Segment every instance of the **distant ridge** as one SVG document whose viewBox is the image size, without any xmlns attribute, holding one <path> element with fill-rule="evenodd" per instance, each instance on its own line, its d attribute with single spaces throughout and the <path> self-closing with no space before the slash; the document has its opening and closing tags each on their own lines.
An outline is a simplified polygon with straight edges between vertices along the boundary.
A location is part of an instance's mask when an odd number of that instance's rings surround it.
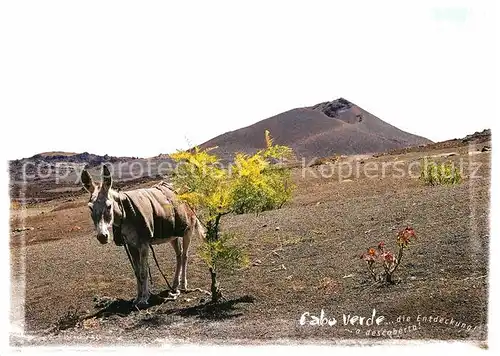
<svg viewBox="0 0 500 356">
<path fill-rule="evenodd" d="M 218 147 L 213 152 L 224 160 L 230 160 L 235 152 L 252 153 L 264 147 L 264 130 L 269 130 L 274 138 L 275 143 L 289 146 L 293 149 L 297 156 L 309 158 L 330 156 L 336 154 L 355 154 L 385 152 L 389 150 L 432 143 L 429 139 L 406 132 L 387 123 L 344 98 L 340 98 L 332 101 L 320 103 L 313 106 L 293 109 L 263 120 L 244 128 L 222 134 L 200 145 L 201 148 Z"/>
<path fill-rule="evenodd" d="M 85 163 L 89 166 L 97 166 L 103 163 L 108 162 L 112 163 L 122 161 L 127 161 L 137 159 L 136 157 L 120 157 L 110 156 L 106 154 L 102 155 L 94 154 L 86 152 L 80 153 L 67 152 L 55 151 L 50 152 L 46 152 L 40 153 L 28 158 L 19 159 L 10 161 L 13 163 L 23 163 L 28 161 L 31 162 L 40 162 L 53 163 L 62 162 L 81 163 Z"/>
</svg>

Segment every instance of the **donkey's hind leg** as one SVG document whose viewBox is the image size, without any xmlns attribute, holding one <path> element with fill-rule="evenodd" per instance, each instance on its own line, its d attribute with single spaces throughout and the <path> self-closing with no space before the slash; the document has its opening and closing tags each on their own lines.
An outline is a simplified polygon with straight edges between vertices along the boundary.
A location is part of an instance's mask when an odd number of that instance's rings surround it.
<svg viewBox="0 0 500 356">
<path fill-rule="evenodd" d="M 171 241 L 171 244 L 175 252 L 176 256 L 176 267 L 173 280 L 172 287 L 173 291 L 172 292 L 177 294 L 179 292 L 178 289 L 180 282 L 180 275 L 182 268 L 182 254 L 181 243 L 180 238 L 176 238 Z"/>
<path fill-rule="evenodd" d="M 187 279 L 187 270 L 188 258 L 189 248 L 191 240 L 191 238 L 196 229 L 191 228 L 186 230 L 184 235 L 182 238 L 182 261 L 181 280 L 181 284 L 180 289 L 186 291 L 187 291 L 188 286 Z"/>
</svg>

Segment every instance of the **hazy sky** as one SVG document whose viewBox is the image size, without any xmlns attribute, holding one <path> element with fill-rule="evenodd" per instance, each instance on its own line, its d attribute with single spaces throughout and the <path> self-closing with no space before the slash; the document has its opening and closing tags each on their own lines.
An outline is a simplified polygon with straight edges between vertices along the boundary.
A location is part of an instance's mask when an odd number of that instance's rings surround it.
<svg viewBox="0 0 500 356">
<path fill-rule="evenodd" d="M 8 126 L 3 142 L 9 149 L 7 158 L 28 157 L 38 152 L 57 150 L 146 157 L 201 143 L 219 134 L 245 126 L 283 111 L 343 97 L 401 129 L 436 140 L 459 137 L 491 126 L 497 111 L 494 89 L 495 52 L 494 1 L 413 1 L 412 6 L 405 1 L 249 1 L 244 4 L 239 1 L 45 1 L 3 1 L 0 8 L 1 88 L 2 125 Z"/>
</svg>

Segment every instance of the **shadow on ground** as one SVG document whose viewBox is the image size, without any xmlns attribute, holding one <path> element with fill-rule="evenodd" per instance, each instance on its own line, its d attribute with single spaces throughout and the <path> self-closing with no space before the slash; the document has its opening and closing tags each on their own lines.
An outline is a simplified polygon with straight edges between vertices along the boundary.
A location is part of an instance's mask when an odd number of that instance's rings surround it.
<svg viewBox="0 0 500 356">
<path fill-rule="evenodd" d="M 251 296 L 247 295 L 245 296 L 217 303 L 211 303 L 211 302 L 191 307 L 174 310 L 170 310 L 168 314 L 181 316 L 182 317 L 197 317 L 201 319 L 214 320 L 232 319 L 244 315 L 240 312 L 236 312 L 238 304 L 247 303 L 253 303 L 256 299 Z"/>
<path fill-rule="evenodd" d="M 142 310 L 146 310 L 170 301 L 174 301 L 176 299 L 171 297 L 168 290 L 164 290 L 157 294 L 152 294 L 149 299 L 147 305 L 135 305 L 133 300 L 127 300 L 119 298 L 118 299 L 106 297 L 94 297 L 95 308 L 100 309 L 84 317 L 83 319 L 108 317 L 114 315 L 125 317 L 132 313 Z"/>
<path fill-rule="evenodd" d="M 94 297 L 95 306 L 98 310 L 92 313 L 84 315 L 79 314 L 76 309 L 72 309 L 60 318 L 57 324 L 50 330 L 59 331 L 75 327 L 80 322 L 89 319 L 95 318 L 97 319 L 115 316 L 126 317 L 133 313 L 159 306 L 175 300 L 169 294 L 168 290 L 159 293 L 151 295 L 147 305 L 135 305 L 132 300 L 118 299 L 107 297 Z M 170 317 L 174 316 L 182 318 L 194 317 L 207 320 L 222 320 L 235 318 L 244 314 L 238 311 L 238 305 L 245 303 L 253 303 L 256 299 L 251 296 L 247 295 L 245 296 L 228 300 L 224 300 L 218 303 L 209 302 L 185 308 L 174 308 L 162 311 L 157 309 L 148 314 L 146 318 L 141 318 L 140 324 L 147 324 L 151 326 L 163 324 L 163 317 Z"/>
</svg>

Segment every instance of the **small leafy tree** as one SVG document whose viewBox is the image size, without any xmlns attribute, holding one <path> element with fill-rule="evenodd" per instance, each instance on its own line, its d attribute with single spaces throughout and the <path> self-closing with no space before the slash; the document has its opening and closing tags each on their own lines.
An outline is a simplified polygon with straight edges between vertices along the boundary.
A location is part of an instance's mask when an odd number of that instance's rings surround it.
<svg viewBox="0 0 500 356">
<path fill-rule="evenodd" d="M 462 176 L 459 168 L 455 166 L 452 162 L 448 162 L 439 164 L 435 162 L 430 162 L 424 161 L 422 165 L 420 179 L 423 180 L 425 184 L 430 185 L 444 185 L 442 184 L 452 185 L 461 183 L 462 179 Z"/>
<path fill-rule="evenodd" d="M 397 257 L 390 251 L 386 249 L 384 241 L 380 242 L 376 248 L 370 248 L 360 257 L 367 263 L 368 269 L 374 281 L 384 283 L 390 284 L 394 283 L 392 278 L 393 274 L 400 264 L 402 259 L 404 250 L 406 249 L 411 241 L 416 238 L 415 230 L 411 227 L 407 227 L 398 233 L 397 238 L 398 250 Z M 382 273 L 377 273 L 376 269 L 378 266 L 382 266 Z"/>
<path fill-rule="evenodd" d="M 266 147 L 253 155 L 236 154 L 233 164 L 226 168 L 222 167 L 216 156 L 210 154 L 211 149 L 201 150 L 197 147 L 190 151 L 180 151 L 171 156 L 179 164 L 176 173 L 173 177 L 174 184 L 179 192 L 180 198 L 190 204 L 198 213 L 199 218 L 206 228 L 206 237 L 200 255 L 209 268 L 211 279 L 211 289 L 212 301 L 216 303 L 223 297 L 217 278 L 218 272 L 225 269 L 233 269 L 246 263 L 247 259 L 245 255 L 234 243 L 235 235 L 225 232 L 221 232 L 221 218 L 227 214 L 257 213 L 267 210 L 279 208 L 290 199 L 294 186 L 291 181 L 291 172 L 280 165 L 284 160 L 292 157 L 292 150 L 288 147 L 275 145 L 268 131 L 265 132 Z"/>
</svg>

